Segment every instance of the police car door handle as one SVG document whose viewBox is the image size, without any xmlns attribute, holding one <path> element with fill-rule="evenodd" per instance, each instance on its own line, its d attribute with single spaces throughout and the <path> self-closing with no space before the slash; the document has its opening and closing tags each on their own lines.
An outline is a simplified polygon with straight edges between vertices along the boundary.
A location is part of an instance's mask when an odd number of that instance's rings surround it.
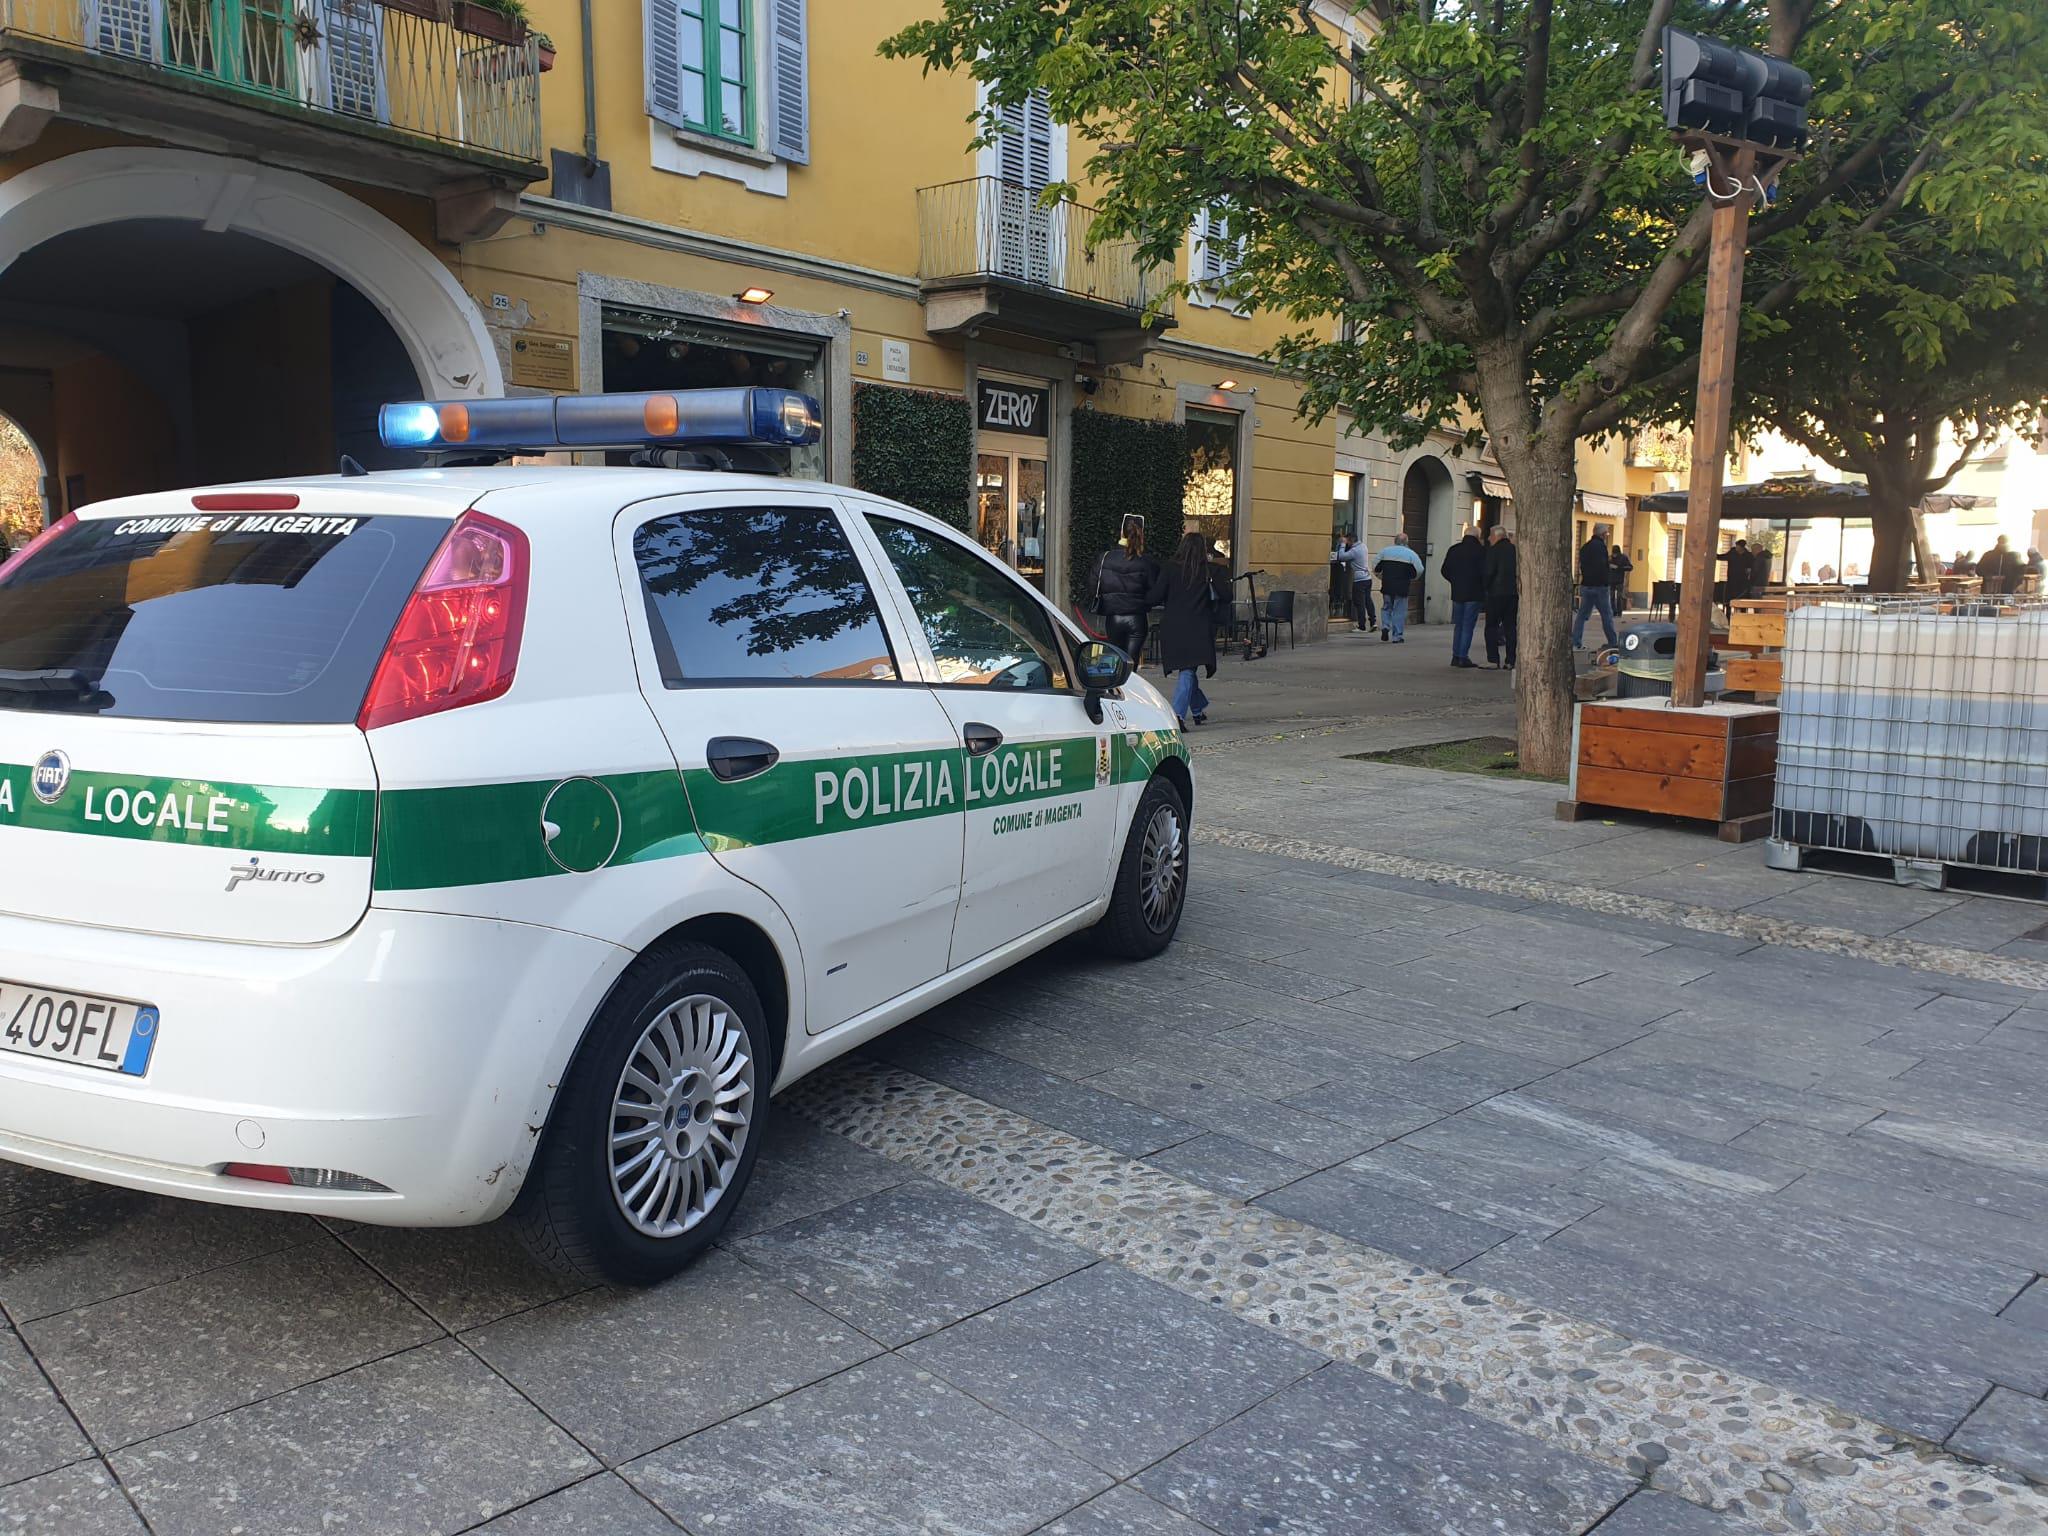
<svg viewBox="0 0 2048 1536">
<path fill-rule="evenodd" d="M 713 774 L 721 780 L 729 782 L 749 778 L 765 772 L 780 759 L 779 749 L 767 742 L 752 738 L 734 737 L 719 737 L 711 739 L 706 748 L 707 763 Z"/>
<path fill-rule="evenodd" d="M 982 756 L 994 751 L 1004 740 L 1002 733 L 991 726 L 977 722 L 969 722 L 962 729 L 962 737 L 968 756 Z"/>
</svg>

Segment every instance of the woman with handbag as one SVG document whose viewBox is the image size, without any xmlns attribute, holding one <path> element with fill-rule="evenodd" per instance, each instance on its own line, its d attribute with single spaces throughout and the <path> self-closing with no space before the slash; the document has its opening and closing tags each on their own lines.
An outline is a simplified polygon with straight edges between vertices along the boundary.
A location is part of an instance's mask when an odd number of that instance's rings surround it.
<svg viewBox="0 0 2048 1536">
<path fill-rule="evenodd" d="M 1223 568 L 1211 561 L 1200 533 L 1186 533 L 1161 576 L 1153 594 L 1163 610 L 1160 632 L 1161 667 L 1169 676 L 1177 675 L 1173 707 L 1182 729 L 1205 723 L 1209 701 L 1201 687 L 1201 672 L 1213 678 L 1216 670 L 1215 614 L 1218 601 L 1229 602 L 1229 580 Z"/>
<path fill-rule="evenodd" d="M 1099 558 L 1095 574 L 1093 609 L 1102 616 L 1105 638 L 1129 657 L 1135 669 L 1142 665 L 1155 589 L 1160 579 L 1160 563 L 1145 554 L 1144 518 L 1128 514 L 1123 520 L 1122 538 Z"/>
</svg>

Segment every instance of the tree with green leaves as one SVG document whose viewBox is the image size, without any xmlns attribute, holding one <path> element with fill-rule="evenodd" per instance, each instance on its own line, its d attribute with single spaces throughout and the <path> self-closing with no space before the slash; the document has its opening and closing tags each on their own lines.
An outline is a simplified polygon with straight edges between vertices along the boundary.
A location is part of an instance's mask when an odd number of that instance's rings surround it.
<svg viewBox="0 0 2048 1536">
<path fill-rule="evenodd" d="M 1737 431 L 1753 435 L 1770 429 L 1869 486 L 1874 548 L 1868 580 L 1872 591 L 1904 591 L 1916 532 L 1915 509 L 2005 433 L 2034 436 L 2048 407 L 2048 274 L 2035 254 L 2023 260 L 1961 241 L 1931 221 L 1909 221 L 1857 254 L 1864 270 L 1836 270 L 1836 253 L 1821 253 L 1824 269 L 1809 274 L 1795 300 L 1766 316 L 1746 345 L 1736 407 Z"/>
<path fill-rule="evenodd" d="M 1403 446 L 1440 427 L 1463 428 L 1475 407 L 1514 492 L 1521 555 L 1523 662 L 1516 672 L 1523 763 L 1559 775 L 1568 767 L 1573 664 L 1568 651 L 1576 442 L 1651 419 L 1695 341 L 1710 210 L 1661 117 L 1656 87 L 1662 26 L 1672 23 L 1791 58 L 1815 77 L 1812 145 L 1750 227 L 1753 247 L 1877 238 L 1902 215 L 1987 228 L 2011 250 L 2048 223 L 2035 187 L 2045 126 L 2027 112 L 2048 72 L 2048 10 L 2030 0 L 943 0 L 939 14 L 888 39 L 884 51 L 971 73 L 989 87 L 977 133 L 995 136 L 1000 112 L 1036 88 L 1086 143 L 1098 238 L 1136 237 L 1146 258 L 1168 263 L 1202 208 L 1221 208 L 1245 247 L 1229 296 L 1291 316 L 1299 325 L 1273 359 L 1305 382 L 1304 408 L 1317 417 L 1339 409 Z M 1844 217 L 1845 195 L 1893 166 L 1879 199 Z"/>
</svg>

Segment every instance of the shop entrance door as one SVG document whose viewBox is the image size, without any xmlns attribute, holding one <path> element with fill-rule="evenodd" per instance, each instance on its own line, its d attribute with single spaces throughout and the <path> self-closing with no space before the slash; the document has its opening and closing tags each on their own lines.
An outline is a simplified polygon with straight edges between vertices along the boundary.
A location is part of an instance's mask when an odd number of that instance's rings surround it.
<svg viewBox="0 0 2048 1536">
<path fill-rule="evenodd" d="M 977 536 L 982 546 L 1043 592 L 1046 588 L 1045 577 L 1047 466 L 1042 442 L 1018 452 L 991 443 L 985 433 L 977 454 L 976 479 L 977 503 Z"/>
</svg>

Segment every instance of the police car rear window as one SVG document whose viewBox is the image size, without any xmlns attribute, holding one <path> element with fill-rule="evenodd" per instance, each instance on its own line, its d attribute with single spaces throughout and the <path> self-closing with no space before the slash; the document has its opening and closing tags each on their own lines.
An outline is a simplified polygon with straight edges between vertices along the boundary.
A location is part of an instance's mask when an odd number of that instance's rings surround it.
<svg viewBox="0 0 2048 1536">
<path fill-rule="evenodd" d="M 59 535 L 0 582 L 0 708 L 169 720 L 304 724 L 353 722 L 379 658 L 409 593 L 450 524 L 435 518 L 226 512 L 80 522 Z"/>
</svg>

